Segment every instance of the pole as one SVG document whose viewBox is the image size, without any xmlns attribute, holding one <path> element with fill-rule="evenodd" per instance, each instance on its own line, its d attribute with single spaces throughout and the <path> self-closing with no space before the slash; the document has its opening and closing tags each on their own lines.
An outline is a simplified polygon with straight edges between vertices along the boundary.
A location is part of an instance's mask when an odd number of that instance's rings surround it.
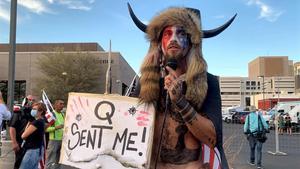
<svg viewBox="0 0 300 169">
<path fill-rule="evenodd" d="M 125 95 L 125 96 L 129 96 L 131 92 L 133 87 L 135 87 L 133 85 L 137 77 L 137 74 L 136 74 L 131 82 L 131 83 Z"/>
<path fill-rule="evenodd" d="M 16 44 L 16 29 L 17 11 L 17 0 L 11 0 L 11 6 L 10 25 L 10 32 L 9 57 L 9 65 L 8 84 L 8 92 L 7 96 L 8 107 L 11 112 L 13 112 L 14 94 L 14 89 L 15 71 L 15 62 Z"/>
<path fill-rule="evenodd" d="M 263 82 L 263 110 L 265 110 L 265 95 L 264 92 L 265 94 L 265 89 L 264 76 L 262 76 Z"/>
<path fill-rule="evenodd" d="M 244 107 L 244 103 L 243 90 L 243 81 L 241 81 L 240 84 L 240 96 L 241 94 L 240 99 L 240 106 L 243 107 Z"/>
<path fill-rule="evenodd" d="M 7 99 L 8 107 L 11 113 L 13 113 L 14 95 L 14 90 L 15 82 L 14 84 L 15 78 L 15 64 L 16 44 L 16 34 L 17 14 L 17 0 L 11 0 L 11 6 L 10 25 L 10 33 L 9 52 L 9 64 L 8 83 L 8 88 Z M 10 137 L 8 127 L 6 129 L 6 139 L 10 141 Z"/>
<path fill-rule="evenodd" d="M 110 42 L 109 47 L 108 62 L 108 66 L 106 74 L 106 87 L 105 94 L 110 94 L 111 92 L 111 78 L 110 74 L 111 68 L 111 39 Z"/>
<path fill-rule="evenodd" d="M 278 127 L 278 115 L 279 117 L 278 109 L 275 114 L 274 120 L 275 128 L 275 152 L 269 151 L 267 152 L 273 155 L 287 155 L 287 153 L 281 152 L 279 149 L 279 142 Z M 279 82 L 278 84 L 278 88 L 277 86 L 278 92 L 278 97 L 277 106 L 278 108 L 279 100 L 280 100 L 279 95 Z M 278 83 L 280 79 L 281 78 L 278 78 Z"/>
</svg>

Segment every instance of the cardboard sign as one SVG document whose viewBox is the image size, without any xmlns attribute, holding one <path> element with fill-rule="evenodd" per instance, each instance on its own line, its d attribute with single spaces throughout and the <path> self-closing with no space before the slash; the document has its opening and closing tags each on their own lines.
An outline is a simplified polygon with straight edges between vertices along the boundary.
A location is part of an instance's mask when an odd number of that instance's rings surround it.
<svg viewBox="0 0 300 169">
<path fill-rule="evenodd" d="M 64 133 L 61 154 L 60 163 L 63 164 L 86 169 L 108 169 L 149 168 L 150 159 L 154 125 L 154 106 L 147 106 L 143 104 L 139 104 L 137 99 L 118 95 L 108 95 L 77 93 L 70 93 L 69 95 L 65 120 Z"/>
</svg>

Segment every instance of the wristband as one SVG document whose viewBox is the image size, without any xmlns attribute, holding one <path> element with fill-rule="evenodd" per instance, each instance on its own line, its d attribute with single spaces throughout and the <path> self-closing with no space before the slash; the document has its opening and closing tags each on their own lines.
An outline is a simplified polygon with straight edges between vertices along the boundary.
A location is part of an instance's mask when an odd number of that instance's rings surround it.
<svg viewBox="0 0 300 169">
<path fill-rule="evenodd" d="M 189 123 L 195 118 L 197 113 L 189 103 L 184 97 L 182 97 L 177 101 L 176 105 L 178 108 L 179 112 L 181 115 L 184 121 Z"/>
</svg>

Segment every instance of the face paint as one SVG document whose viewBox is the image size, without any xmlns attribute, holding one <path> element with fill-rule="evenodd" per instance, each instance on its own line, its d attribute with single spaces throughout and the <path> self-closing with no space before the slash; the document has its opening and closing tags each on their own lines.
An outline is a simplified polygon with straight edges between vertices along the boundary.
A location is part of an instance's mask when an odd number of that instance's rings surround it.
<svg viewBox="0 0 300 169">
<path fill-rule="evenodd" d="M 162 50 L 165 56 L 167 56 L 176 57 L 185 55 L 187 52 L 188 47 L 189 43 L 187 34 L 185 30 L 181 27 L 177 26 L 169 26 L 164 29 L 162 37 Z"/>
</svg>

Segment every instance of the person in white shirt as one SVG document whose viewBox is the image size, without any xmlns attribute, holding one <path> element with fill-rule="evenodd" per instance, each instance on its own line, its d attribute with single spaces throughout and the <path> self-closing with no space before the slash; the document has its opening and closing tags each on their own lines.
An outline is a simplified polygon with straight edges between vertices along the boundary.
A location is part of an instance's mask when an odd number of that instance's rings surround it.
<svg viewBox="0 0 300 169">
<path fill-rule="evenodd" d="M 0 92 L 0 127 L 2 127 L 2 121 L 5 120 L 9 120 L 11 117 L 11 112 L 10 112 L 5 104 L 5 103 L 3 99 L 1 91 Z"/>
</svg>

